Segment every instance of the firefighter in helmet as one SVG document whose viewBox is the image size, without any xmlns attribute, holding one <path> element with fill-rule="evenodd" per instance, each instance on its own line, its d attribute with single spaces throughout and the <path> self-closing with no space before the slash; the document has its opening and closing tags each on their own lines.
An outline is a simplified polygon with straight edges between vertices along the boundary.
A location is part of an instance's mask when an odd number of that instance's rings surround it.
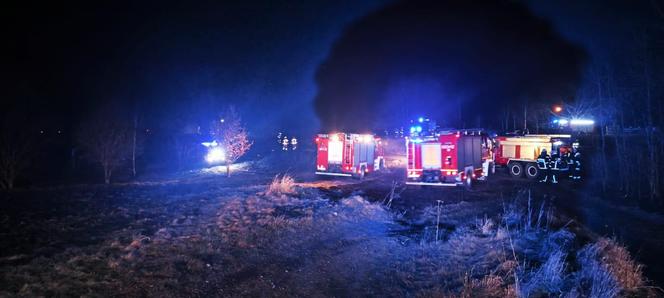
<svg viewBox="0 0 664 298">
<path fill-rule="evenodd" d="M 561 171 L 567 171 L 569 178 L 572 178 L 572 174 L 571 172 L 573 164 L 572 156 L 570 147 L 561 147 Z"/>
<path fill-rule="evenodd" d="M 580 180 L 581 178 L 581 154 L 578 148 L 578 145 L 575 144 L 573 148 L 572 161 L 573 159 L 572 172 L 572 179 L 575 180 Z"/>
<path fill-rule="evenodd" d="M 293 137 L 290 142 L 292 150 L 296 150 L 297 148 L 298 143 L 297 138 Z"/>
<path fill-rule="evenodd" d="M 551 177 L 551 183 L 555 184 L 559 183 L 557 177 L 561 167 L 561 159 L 559 153 L 555 153 L 551 155 L 551 159 L 549 165 L 549 171 L 548 171 Z"/>
<path fill-rule="evenodd" d="M 283 136 L 285 137 L 282 140 L 282 149 L 283 151 L 287 151 L 288 149 L 289 144 L 289 140 L 287 136 Z"/>
<path fill-rule="evenodd" d="M 537 159 L 537 165 L 539 169 L 541 174 L 539 175 L 541 179 L 540 178 L 539 182 L 547 182 L 549 174 L 548 163 L 549 165 L 550 159 L 546 149 L 542 149 Z"/>
</svg>

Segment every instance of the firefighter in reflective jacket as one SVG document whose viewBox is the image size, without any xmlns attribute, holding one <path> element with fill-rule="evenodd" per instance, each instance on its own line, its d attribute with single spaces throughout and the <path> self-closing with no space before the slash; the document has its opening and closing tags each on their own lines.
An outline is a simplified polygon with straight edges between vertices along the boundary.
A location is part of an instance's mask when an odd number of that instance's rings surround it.
<svg viewBox="0 0 664 298">
<path fill-rule="evenodd" d="M 562 153 L 561 164 L 561 168 L 568 172 L 567 173 L 570 179 L 572 178 L 572 171 L 574 164 L 573 157 L 571 152 L 571 148 L 565 148 L 563 155 Z"/>
<path fill-rule="evenodd" d="M 551 183 L 556 184 L 558 183 L 557 176 L 560 171 L 561 164 L 561 160 L 560 156 L 556 153 L 551 156 L 551 160 L 549 164 L 549 171 L 548 171 L 552 179 L 551 178 Z"/>
<path fill-rule="evenodd" d="M 548 165 L 550 161 L 550 158 L 548 154 L 546 149 L 542 149 L 542 150 L 537 160 L 537 165 L 540 171 L 540 178 L 539 182 L 547 182 L 548 176 L 549 176 L 549 172 Z"/>
<path fill-rule="evenodd" d="M 573 162 L 572 169 L 572 173 L 571 178 L 575 180 L 580 180 L 581 178 L 581 155 L 578 149 L 579 148 L 573 148 L 573 153 L 572 158 Z"/>
</svg>

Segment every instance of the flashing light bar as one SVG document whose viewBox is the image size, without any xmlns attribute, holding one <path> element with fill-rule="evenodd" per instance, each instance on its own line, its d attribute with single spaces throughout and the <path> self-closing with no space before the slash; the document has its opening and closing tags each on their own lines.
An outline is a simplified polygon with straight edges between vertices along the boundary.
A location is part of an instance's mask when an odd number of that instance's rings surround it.
<svg viewBox="0 0 664 298">
<path fill-rule="evenodd" d="M 553 122 L 558 124 L 562 126 L 570 125 L 575 126 L 587 126 L 594 125 L 594 120 L 588 119 L 573 119 L 567 120 L 569 119 L 554 119 Z"/>
<path fill-rule="evenodd" d="M 410 128 L 410 132 L 413 133 L 417 132 L 419 133 L 423 131 L 422 126 L 418 125 L 419 126 L 411 126 Z"/>
<path fill-rule="evenodd" d="M 572 119 L 570 122 L 571 125 L 585 126 L 586 125 L 594 125 L 594 120 L 588 119 Z"/>
</svg>

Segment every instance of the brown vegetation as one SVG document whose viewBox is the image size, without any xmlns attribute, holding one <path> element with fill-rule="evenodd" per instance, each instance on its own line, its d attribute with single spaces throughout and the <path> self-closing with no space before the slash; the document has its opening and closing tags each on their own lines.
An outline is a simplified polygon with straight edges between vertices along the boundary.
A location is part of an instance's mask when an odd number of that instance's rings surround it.
<svg viewBox="0 0 664 298">
<path fill-rule="evenodd" d="M 290 176 L 286 174 L 280 176 L 276 175 L 266 191 L 266 194 L 270 195 L 293 194 L 295 193 L 295 183 L 294 179 Z"/>
<path fill-rule="evenodd" d="M 598 296 L 645 295 L 640 268 L 623 248 L 611 240 L 602 239 L 584 246 L 568 229 L 553 229 L 546 217 L 548 207 L 537 204 L 528 204 L 525 196 L 506 204 L 500 217 L 479 216 L 473 202 L 457 201 L 421 210 L 408 217 L 392 211 L 378 197 L 375 203 L 357 194 L 330 201 L 323 190 L 296 185 L 290 176 L 284 174 L 254 187 L 221 186 L 217 184 L 189 185 L 179 182 L 177 186 L 159 185 L 141 185 L 134 191 L 125 186 L 104 195 L 118 198 L 130 196 L 143 199 L 89 215 L 85 222 L 99 221 L 99 229 L 111 222 L 126 222 L 112 231 L 104 233 L 96 244 L 73 243 L 66 250 L 39 257 L 2 258 L 0 262 L 20 262 L 14 266 L 0 266 L 0 283 L 7 285 L 0 295 L 53 296 L 107 295 L 177 297 L 204 296 L 407 296 L 440 297 Z M 246 177 L 237 176 L 224 183 L 246 183 Z M 72 220 L 64 217 L 56 221 L 65 229 Z M 78 236 L 86 233 L 72 231 Z"/>
</svg>

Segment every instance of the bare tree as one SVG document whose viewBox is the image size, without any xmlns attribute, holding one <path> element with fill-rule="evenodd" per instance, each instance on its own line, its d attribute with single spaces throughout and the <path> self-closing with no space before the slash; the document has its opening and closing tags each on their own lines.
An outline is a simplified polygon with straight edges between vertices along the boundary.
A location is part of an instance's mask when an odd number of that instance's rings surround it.
<svg viewBox="0 0 664 298">
<path fill-rule="evenodd" d="M 131 138 L 131 165 L 132 175 L 135 179 L 137 175 L 137 167 L 136 163 L 137 159 L 143 154 L 144 150 L 144 144 L 145 138 L 143 134 L 139 133 L 140 127 L 142 124 L 143 120 L 137 107 L 134 111 L 132 119 Z"/>
<path fill-rule="evenodd" d="M 35 138 L 30 128 L 21 125 L 21 122 L 11 121 L 8 117 L 4 117 L 0 129 L 0 188 L 10 190 L 14 188 L 16 179 L 28 168 L 33 157 L 35 148 Z"/>
<path fill-rule="evenodd" d="M 225 163 L 228 177 L 230 177 L 230 166 L 247 152 L 253 144 L 249 139 L 248 134 L 241 121 L 241 117 L 231 105 L 227 110 L 222 118 L 212 124 L 212 133 L 215 139 L 222 147 L 225 153 Z"/>
<path fill-rule="evenodd" d="M 132 140 L 131 160 L 132 164 L 132 175 L 135 179 L 137 173 L 136 171 L 136 167 L 137 145 L 137 141 L 138 119 L 138 114 L 139 113 L 135 112 L 133 118 Z"/>
<path fill-rule="evenodd" d="M 654 30 L 648 26 L 644 26 L 640 31 L 635 34 L 635 44 L 637 45 L 634 69 L 635 76 L 641 83 L 640 89 L 637 93 L 641 99 L 641 106 L 642 110 L 638 112 L 637 120 L 643 128 L 647 152 L 645 156 L 646 161 L 642 170 L 648 184 L 648 191 L 651 202 L 660 197 L 661 184 L 660 169 L 660 158 L 661 154 L 659 144 L 662 140 L 657 140 L 658 136 L 656 125 L 656 113 L 655 106 L 657 99 L 657 91 L 659 80 L 656 66 L 657 56 L 657 49 Z M 659 74 L 661 77 L 661 70 Z"/>
<path fill-rule="evenodd" d="M 170 139 L 173 150 L 174 150 L 175 156 L 176 165 L 179 170 L 185 168 L 186 164 L 191 160 L 196 148 L 197 143 L 194 141 L 196 140 L 195 135 L 180 132 L 172 135 Z"/>
<path fill-rule="evenodd" d="M 109 185 L 113 173 L 117 168 L 129 155 L 132 142 L 130 128 L 125 122 L 118 118 L 119 113 L 113 113 L 112 109 L 101 109 L 94 116 L 82 124 L 78 134 L 78 141 L 85 153 L 87 158 L 91 161 L 99 164 L 103 170 L 104 182 Z"/>
</svg>

